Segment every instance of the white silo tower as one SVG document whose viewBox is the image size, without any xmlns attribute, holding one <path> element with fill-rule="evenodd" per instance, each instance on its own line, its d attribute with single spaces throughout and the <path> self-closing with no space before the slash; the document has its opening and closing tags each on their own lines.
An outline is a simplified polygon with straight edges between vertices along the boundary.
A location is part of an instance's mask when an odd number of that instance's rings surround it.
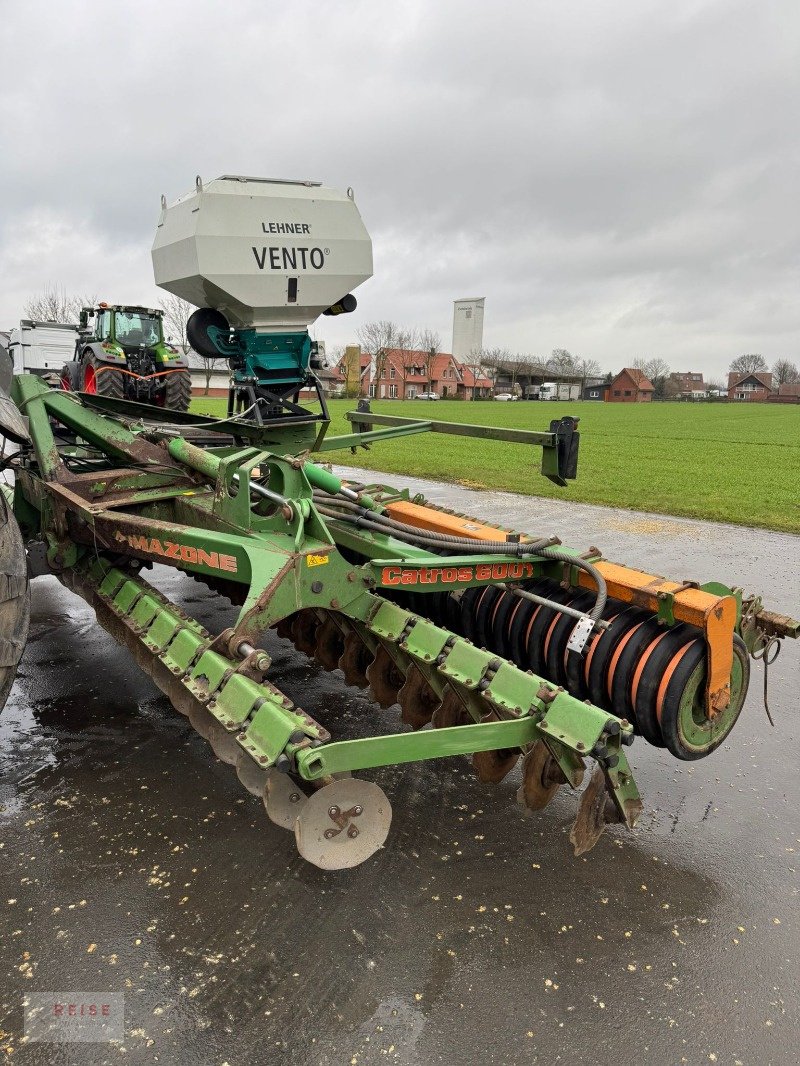
<svg viewBox="0 0 800 1066">
<path fill-rule="evenodd" d="M 454 301 L 452 353 L 457 360 L 467 363 L 472 361 L 475 353 L 481 350 L 483 345 L 483 327 L 485 298 L 465 298 Z"/>
</svg>

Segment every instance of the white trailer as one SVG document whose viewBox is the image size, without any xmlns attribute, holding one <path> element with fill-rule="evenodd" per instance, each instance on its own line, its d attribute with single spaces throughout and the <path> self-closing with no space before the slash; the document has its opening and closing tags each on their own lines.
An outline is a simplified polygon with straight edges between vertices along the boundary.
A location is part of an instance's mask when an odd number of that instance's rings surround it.
<svg viewBox="0 0 800 1066">
<path fill-rule="evenodd" d="M 40 376 L 52 373 L 59 374 L 66 363 L 74 358 L 78 336 L 78 327 L 73 325 L 22 319 L 20 325 L 11 330 L 8 350 L 13 362 L 14 374 L 29 372 Z"/>
<path fill-rule="evenodd" d="M 544 400 L 571 401 L 579 399 L 581 390 L 579 384 L 572 384 L 564 382 L 551 382 L 549 383 L 543 383 L 539 391 L 539 399 Z"/>
</svg>

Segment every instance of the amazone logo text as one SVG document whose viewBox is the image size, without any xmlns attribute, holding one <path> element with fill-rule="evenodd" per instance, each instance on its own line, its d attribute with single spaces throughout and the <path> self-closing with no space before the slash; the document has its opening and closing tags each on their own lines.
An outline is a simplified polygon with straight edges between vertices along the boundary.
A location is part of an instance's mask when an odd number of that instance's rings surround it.
<svg viewBox="0 0 800 1066">
<path fill-rule="evenodd" d="M 138 536 L 127 534 L 122 537 L 132 549 L 174 560 L 188 564 L 204 566 L 208 568 L 233 573 L 237 573 L 237 560 L 233 556 L 212 551 L 208 552 L 203 549 L 191 546 L 144 536 Z"/>
</svg>

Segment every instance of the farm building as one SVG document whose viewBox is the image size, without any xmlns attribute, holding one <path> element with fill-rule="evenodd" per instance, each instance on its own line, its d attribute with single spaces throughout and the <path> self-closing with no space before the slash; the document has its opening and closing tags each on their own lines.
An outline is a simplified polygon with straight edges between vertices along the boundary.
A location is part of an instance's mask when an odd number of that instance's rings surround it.
<svg viewBox="0 0 800 1066">
<path fill-rule="evenodd" d="M 608 391 L 608 402 L 651 402 L 654 392 L 654 387 L 642 371 L 634 368 L 624 368 L 613 380 Z"/>
<path fill-rule="evenodd" d="M 728 400 L 743 402 L 763 402 L 769 399 L 774 392 L 773 377 L 771 373 L 765 371 L 743 373 L 729 373 L 728 382 Z"/>
</svg>

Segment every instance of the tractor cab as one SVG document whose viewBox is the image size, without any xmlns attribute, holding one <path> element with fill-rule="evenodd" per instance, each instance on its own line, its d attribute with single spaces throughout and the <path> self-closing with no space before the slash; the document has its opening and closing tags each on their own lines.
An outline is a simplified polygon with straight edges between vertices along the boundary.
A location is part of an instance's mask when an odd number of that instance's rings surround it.
<svg viewBox="0 0 800 1066">
<path fill-rule="evenodd" d="M 162 311 L 135 306 L 109 305 L 102 302 L 97 308 L 83 308 L 80 313 L 79 329 L 84 341 L 89 338 L 95 341 L 118 345 L 125 350 L 135 350 L 142 347 L 153 348 L 163 343 Z"/>
</svg>

